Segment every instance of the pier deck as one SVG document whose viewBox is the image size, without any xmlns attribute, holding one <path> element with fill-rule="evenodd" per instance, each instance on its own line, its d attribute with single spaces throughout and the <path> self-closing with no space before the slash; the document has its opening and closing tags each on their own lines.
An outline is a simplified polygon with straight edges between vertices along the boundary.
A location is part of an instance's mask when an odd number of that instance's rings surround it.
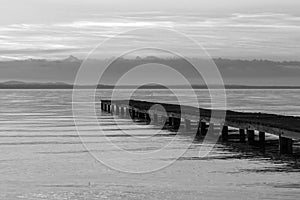
<svg viewBox="0 0 300 200">
<path fill-rule="evenodd" d="M 136 113 L 142 113 L 148 115 L 162 116 L 163 112 L 158 111 L 155 113 L 152 109 L 149 113 L 150 108 L 155 105 L 159 105 L 163 107 L 168 118 L 191 121 L 194 120 L 198 120 L 200 125 L 201 123 L 214 123 L 218 124 L 219 119 L 221 125 L 226 128 L 224 130 L 228 129 L 228 126 L 240 129 L 240 134 L 247 133 L 248 141 L 253 138 L 254 131 L 258 131 L 260 140 L 264 141 L 265 133 L 273 134 L 279 136 L 280 140 L 280 148 L 282 153 L 292 153 L 292 148 L 293 140 L 300 140 L 300 117 L 278 115 L 272 114 L 261 113 L 239 112 L 227 110 L 226 111 L 214 110 L 214 119 L 211 118 L 212 110 L 208 109 L 198 108 L 190 106 L 182 106 L 174 104 L 151 102 L 135 100 L 119 100 L 115 101 L 105 100 L 101 100 L 101 109 L 110 112 L 113 104 L 119 114 L 120 107 L 124 113 L 126 109 L 132 116 L 132 110 Z M 225 120 L 221 118 L 226 112 Z M 228 130 L 223 132 L 225 135 L 228 134 Z"/>
</svg>

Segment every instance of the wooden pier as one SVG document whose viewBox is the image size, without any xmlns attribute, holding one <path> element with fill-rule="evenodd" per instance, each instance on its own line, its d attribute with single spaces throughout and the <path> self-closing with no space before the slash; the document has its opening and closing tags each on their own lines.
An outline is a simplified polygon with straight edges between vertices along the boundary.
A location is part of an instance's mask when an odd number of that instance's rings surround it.
<svg viewBox="0 0 300 200">
<path fill-rule="evenodd" d="M 215 129 L 223 141 L 227 141 L 230 137 L 229 127 L 239 129 L 239 141 L 243 143 L 246 142 L 250 145 L 258 143 L 263 150 L 265 147 L 265 133 L 271 134 L 279 136 L 279 150 L 280 154 L 293 154 L 293 140 L 300 140 L 300 117 L 286 116 L 272 114 L 258 113 L 239 112 L 227 110 L 226 111 L 218 110 L 214 110 L 214 119 L 211 118 L 212 110 L 208 109 L 198 108 L 190 106 L 182 106 L 174 104 L 170 104 L 135 100 L 119 100 L 115 101 L 105 100 L 101 100 L 101 110 L 110 113 L 124 117 L 130 117 L 134 119 L 142 120 L 146 122 L 156 124 L 163 123 L 171 129 L 178 129 L 181 123 L 184 123 L 184 127 L 186 131 L 191 131 L 192 128 L 196 128 L 196 137 L 205 136 L 208 130 L 208 127 L 213 130 Z M 165 112 L 158 109 L 150 109 L 157 105 L 163 107 Z M 255 140 L 256 133 L 258 136 L 258 141 Z M 226 113 L 225 119 L 222 119 L 224 113 Z"/>
</svg>

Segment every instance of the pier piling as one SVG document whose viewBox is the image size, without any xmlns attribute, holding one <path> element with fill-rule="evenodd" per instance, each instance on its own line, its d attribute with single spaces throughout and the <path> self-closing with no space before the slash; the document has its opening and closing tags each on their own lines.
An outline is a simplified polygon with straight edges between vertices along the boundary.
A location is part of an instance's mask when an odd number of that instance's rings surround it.
<svg viewBox="0 0 300 200">
<path fill-rule="evenodd" d="M 129 111 L 131 119 L 134 120 L 135 118 L 135 114 L 136 116 L 135 111 L 135 110 L 131 108 L 130 107 Z"/>
<path fill-rule="evenodd" d="M 200 123 L 201 127 L 200 125 L 200 131 L 201 135 L 205 136 L 206 135 L 208 130 L 208 125 L 207 127 L 206 122 L 202 122 Z"/>
<path fill-rule="evenodd" d="M 153 115 L 153 124 L 158 124 L 158 116 L 155 112 Z"/>
<path fill-rule="evenodd" d="M 259 142 L 260 146 L 264 152 L 265 148 L 265 132 L 259 131 Z"/>
<path fill-rule="evenodd" d="M 253 130 L 247 129 L 247 140 L 248 144 L 252 145 L 253 143 L 254 145 L 255 139 L 255 131 Z"/>
<path fill-rule="evenodd" d="M 186 131 L 190 131 L 191 129 L 191 121 L 187 119 L 185 119 L 185 129 Z"/>
<path fill-rule="evenodd" d="M 201 122 L 201 120 L 198 124 L 198 129 L 197 130 L 196 137 L 205 136 L 207 133 L 207 127 L 206 122 Z"/>
<path fill-rule="evenodd" d="M 180 126 L 181 122 L 181 118 L 173 118 L 173 128 L 176 130 L 178 130 Z"/>
<path fill-rule="evenodd" d="M 125 115 L 124 107 L 121 106 L 120 109 L 120 116 L 124 117 Z"/>
<path fill-rule="evenodd" d="M 151 120 L 149 113 L 146 113 L 145 115 L 145 119 L 148 124 L 152 121 Z"/>
<path fill-rule="evenodd" d="M 111 112 L 113 115 L 115 111 L 114 110 L 115 105 L 113 104 L 111 104 Z"/>
<path fill-rule="evenodd" d="M 129 108 L 125 108 L 125 117 L 128 118 L 130 117 Z"/>
<path fill-rule="evenodd" d="M 118 115 L 119 115 L 119 106 L 117 104 L 115 107 L 115 114 Z"/>
<path fill-rule="evenodd" d="M 145 118 L 145 114 L 141 112 L 137 112 L 138 119 L 140 120 L 144 120 Z"/>
<path fill-rule="evenodd" d="M 166 128 L 167 127 L 169 122 L 167 121 L 167 117 L 165 116 L 161 116 L 160 121 L 163 126 L 163 128 Z"/>
<path fill-rule="evenodd" d="M 246 137 L 245 130 L 243 129 L 239 129 L 239 134 L 240 142 L 244 143 L 245 141 L 246 143 Z"/>
<path fill-rule="evenodd" d="M 174 119 L 173 121 L 174 118 L 173 117 L 169 117 L 168 119 L 168 123 L 169 127 L 173 127 L 174 125 Z"/>
<path fill-rule="evenodd" d="M 279 137 L 279 146 L 280 154 L 291 154 L 289 155 L 293 154 L 293 141 L 292 139 L 280 136 Z"/>
<path fill-rule="evenodd" d="M 222 141 L 228 141 L 228 135 L 229 137 L 228 132 L 228 126 L 223 126 L 222 131 Z"/>
</svg>

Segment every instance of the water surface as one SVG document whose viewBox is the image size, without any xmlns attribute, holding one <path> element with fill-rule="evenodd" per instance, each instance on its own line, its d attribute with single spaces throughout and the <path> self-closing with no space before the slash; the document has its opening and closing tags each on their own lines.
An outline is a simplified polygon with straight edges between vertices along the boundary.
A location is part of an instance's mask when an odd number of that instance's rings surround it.
<svg viewBox="0 0 300 200">
<path fill-rule="evenodd" d="M 108 167 L 96 160 L 82 144 L 82 140 L 89 146 L 94 153 L 100 153 L 107 156 L 114 155 L 112 159 L 122 159 L 117 152 L 113 152 L 104 137 L 99 136 L 98 124 L 91 123 L 91 116 L 83 114 L 81 127 L 83 138 L 78 137 L 72 114 L 72 90 L 0 90 L 0 199 L 6 200 L 27 199 L 152 199 L 299 199 L 300 193 L 300 173 L 292 164 L 245 152 L 241 152 L 223 144 L 217 144 L 209 155 L 204 158 L 197 158 L 202 144 L 196 142 L 191 145 L 187 152 L 174 163 L 168 167 L 151 173 L 141 174 L 132 174 L 119 172 Z M 227 103 L 230 110 L 264 112 L 299 116 L 300 106 L 300 90 L 227 90 Z M 161 136 L 139 142 L 123 135 L 119 128 L 125 129 L 133 135 L 146 135 L 152 130 L 133 126 L 128 119 L 117 119 L 118 127 L 110 114 L 100 113 L 99 118 L 100 125 L 113 142 L 128 151 L 136 153 L 158 149 L 166 144 L 173 138 L 168 131 L 163 131 Z M 166 92 L 160 90 L 150 91 L 145 91 L 136 94 L 136 98 L 146 100 L 163 100 L 167 102 L 174 102 L 174 98 L 168 96 Z M 175 139 L 173 146 L 166 150 L 173 151 L 180 150 L 184 144 L 190 143 L 194 135 L 186 135 Z M 197 90 L 203 107 L 209 107 L 209 98 L 208 93 L 202 90 Z M 97 93 L 96 101 L 109 95 L 109 90 Z M 175 158 L 171 156 L 167 158 L 152 160 L 154 165 L 157 162 L 165 162 Z M 190 99 L 187 93 L 182 92 L 186 99 L 185 103 L 190 105 Z M 120 99 L 127 93 L 123 89 L 120 93 Z M 143 162 L 136 161 L 135 163 L 142 166 Z M 82 90 L 82 100 L 86 93 Z"/>
</svg>

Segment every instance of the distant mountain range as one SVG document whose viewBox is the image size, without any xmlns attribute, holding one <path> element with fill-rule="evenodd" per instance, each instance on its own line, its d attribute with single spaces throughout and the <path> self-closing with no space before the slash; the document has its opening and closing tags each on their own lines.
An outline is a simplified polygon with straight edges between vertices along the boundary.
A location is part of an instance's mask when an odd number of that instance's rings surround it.
<svg viewBox="0 0 300 200">
<path fill-rule="evenodd" d="M 0 74 L 1 88 L 22 88 L 26 87 L 49 88 L 71 88 L 74 82 L 77 73 L 83 61 L 73 56 L 69 56 L 68 58 L 60 60 L 30 59 L 26 60 L 4 61 L 0 61 Z M 214 60 L 221 74 L 225 84 L 231 87 L 244 87 L 244 85 L 271 87 L 285 87 L 300 86 L 300 62 L 296 61 L 291 61 L 279 62 L 264 60 L 235 60 L 218 58 Z M 118 78 L 124 73 L 136 66 L 151 63 L 157 63 L 170 66 L 180 72 L 184 72 L 184 76 L 191 78 L 192 84 L 196 87 L 201 87 L 205 83 L 195 76 L 195 71 L 187 61 L 181 59 L 163 58 L 158 58 L 154 56 L 150 56 L 144 58 L 138 57 L 134 59 L 117 59 L 112 63 L 110 67 L 106 72 L 105 77 L 101 80 L 99 84 L 104 85 L 113 85 Z M 87 60 L 95 67 L 104 67 L 105 60 Z M 90 85 L 88 76 L 86 85 Z M 177 85 L 175 83 L 170 85 Z M 167 76 L 161 76 L 168 78 Z"/>
<path fill-rule="evenodd" d="M 4 82 L 0 83 L 0 89 L 73 89 L 74 85 L 66 83 L 60 82 L 53 82 L 43 83 L 33 82 L 11 81 L 6 81 L 8 82 Z M 228 89 L 300 89 L 300 86 L 259 86 L 239 85 L 226 85 L 225 88 Z M 138 87 L 140 89 L 163 89 L 170 88 L 181 89 L 185 89 L 189 88 L 189 87 L 182 85 L 173 85 L 165 86 L 157 85 L 153 85 L 149 84 L 151 85 L 144 85 L 140 87 Z M 97 89 L 112 89 L 116 87 L 112 85 L 100 85 L 100 84 L 96 86 L 94 85 L 80 85 L 75 87 L 75 88 L 86 89 L 95 89 L 97 86 Z M 137 88 L 135 85 L 121 85 L 123 86 L 118 86 L 117 89 L 124 89 Z M 192 85 L 192 88 L 197 89 L 207 89 L 207 85 Z M 216 85 L 212 87 L 216 89 L 224 87 L 221 87 Z"/>
<path fill-rule="evenodd" d="M 0 83 L 0 89 L 72 89 L 73 87 L 73 85 L 61 82 L 51 82 L 45 83 L 31 82 L 13 81 L 6 81 L 8 82 L 4 82 Z"/>
</svg>

